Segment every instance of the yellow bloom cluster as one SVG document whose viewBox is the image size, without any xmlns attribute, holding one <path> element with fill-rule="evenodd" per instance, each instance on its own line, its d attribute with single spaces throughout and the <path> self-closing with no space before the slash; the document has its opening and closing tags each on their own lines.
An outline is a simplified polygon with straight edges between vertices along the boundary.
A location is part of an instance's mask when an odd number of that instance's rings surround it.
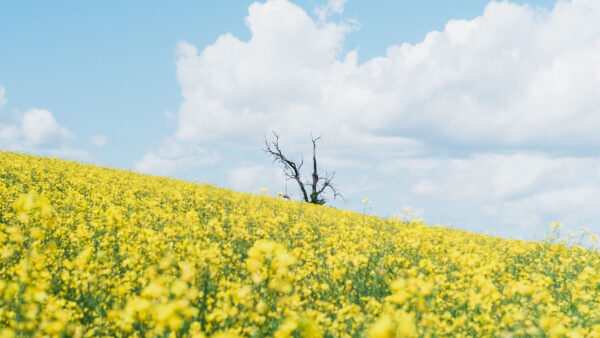
<svg viewBox="0 0 600 338">
<path fill-rule="evenodd" d="M 38 157 L 0 152 L 0 336 L 122 336 L 265 337 L 368 337 L 503 336 L 600 337 L 600 254 L 575 246 L 502 239 L 435 226 L 427 226 L 417 220 L 383 219 L 321 206 L 235 192 L 211 186 Z"/>
<path fill-rule="evenodd" d="M 287 252 L 283 246 L 275 242 L 268 240 L 259 240 L 254 243 L 253 247 L 248 250 L 247 267 L 248 272 L 251 273 L 254 284 L 260 284 L 268 279 L 268 288 L 283 293 L 289 293 L 292 289 L 292 277 L 289 269 L 295 262 L 295 258 Z"/>
</svg>

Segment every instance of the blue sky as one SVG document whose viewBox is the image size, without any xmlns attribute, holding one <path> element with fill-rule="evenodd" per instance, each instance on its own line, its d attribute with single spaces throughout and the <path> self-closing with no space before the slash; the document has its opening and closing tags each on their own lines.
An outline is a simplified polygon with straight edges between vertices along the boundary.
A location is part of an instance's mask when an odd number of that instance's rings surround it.
<svg viewBox="0 0 600 338">
<path fill-rule="evenodd" d="M 515 1 L 511 2 L 463 1 L 307 1 L 289 2 L 281 0 L 255 3 L 251 1 L 126 2 L 109 4 L 98 2 L 0 2 L 0 148 L 60 157 L 186 179 L 210 182 L 242 191 L 285 190 L 285 181 L 261 151 L 263 132 L 279 129 L 284 147 L 297 156 L 310 149 L 309 132 L 322 134 L 323 170 L 335 170 L 346 203 L 334 201 L 334 206 L 361 211 L 361 198 L 369 196 L 372 211 L 388 217 L 409 206 L 428 223 L 451 223 L 454 227 L 511 237 L 542 238 L 552 220 L 562 221 L 574 230 L 586 226 L 600 233 L 599 213 L 592 207 L 599 202 L 598 99 L 594 95 L 600 76 L 596 59 L 599 25 L 589 18 L 600 11 L 594 1 Z M 288 181 L 289 193 L 297 188 Z"/>
</svg>

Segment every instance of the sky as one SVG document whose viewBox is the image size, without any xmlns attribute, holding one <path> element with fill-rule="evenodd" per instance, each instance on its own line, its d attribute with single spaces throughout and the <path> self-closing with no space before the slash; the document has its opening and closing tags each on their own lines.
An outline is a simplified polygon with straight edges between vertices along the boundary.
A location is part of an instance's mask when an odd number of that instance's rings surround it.
<svg viewBox="0 0 600 338">
<path fill-rule="evenodd" d="M 550 1 L 426 1 L 286 0 L 248 1 L 237 0 L 157 2 L 0 1 L 0 149 L 42 155 L 207 183 L 244 192 L 260 193 L 264 187 L 275 197 L 281 191 L 299 200 L 299 190 L 263 152 L 264 135 L 279 132 L 281 148 L 294 159 L 311 158 L 311 135 L 319 135 L 317 154 L 320 172 L 335 171 L 334 183 L 345 199 L 325 196 L 330 206 L 389 217 L 406 214 L 406 207 L 425 222 L 510 238 L 541 239 L 550 231 L 550 222 L 559 221 L 574 232 L 586 227 L 600 234 L 600 80 L 600 2 L 594 0 Z"/>
</svg>

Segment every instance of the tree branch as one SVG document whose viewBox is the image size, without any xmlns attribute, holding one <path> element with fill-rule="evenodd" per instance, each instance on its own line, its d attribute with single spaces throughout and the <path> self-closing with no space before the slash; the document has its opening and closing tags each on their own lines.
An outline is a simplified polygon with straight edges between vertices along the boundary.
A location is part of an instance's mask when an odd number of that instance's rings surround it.
<svg viewBox="0 0 600 338">
<path fill-rule="evenodd" d="M 269 143 L 265 134 L 265 141 L 264 139 L 265 146 L 264 151 L 273 157 L 273 162 L 278 162 L 283 165 L 284 173 L 285 176 L 290 179 L 294 179 L 298 184 L 303 195 L 304 200 L 308 202 L 310 201 L 304 185 L 301 180 L 300 170 L 303 164 L 303 158 L 298 165 L 294 162 L 285 157 L 279 146 L 279 135 L 273 131 L 274 136 L 275 140 Z"/>
</svg>

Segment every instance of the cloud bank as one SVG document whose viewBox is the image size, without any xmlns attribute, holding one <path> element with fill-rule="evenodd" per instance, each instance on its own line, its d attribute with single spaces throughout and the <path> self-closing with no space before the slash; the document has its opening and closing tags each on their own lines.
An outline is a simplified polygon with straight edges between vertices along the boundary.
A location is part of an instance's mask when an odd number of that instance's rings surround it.
<svg viewBox="0 0 600 338">
<path fill-rule="evenodd" d="M 489 4 L 482 15 L 470 21 L 456 20 L 448 22 L 444 32 L 430 32 L 421 43 L 388 47 L 387 56 L 373 59 L 361 65 L 357 65 L 357 50 L 340 56 L 344 35 L 349 31 L 346 24 L 314 22 L 301 8 L 282 0 L 272 0 L 263 4 L 255 3 L 250 7 L 247 23 L 253 37 L 246 43 L 229 34 L 218 37 L 216 42 L 200 52 L 190 43 L 181 43 L 178 49 L 177 74 L 184 98 L 179 114 L 178 139 L 185 141 L 224 140 L 241 140 L 257 130 L 280 129 L 333 131 L 343 136 L 346 130 L 388 137 L 412 137 L 431 142 L 449 141 L 463 145 L 475 143 L 521 147 L 579 145 L 600 145 L 600 134 L 594 131 L 600 120 L 600 97 L 594 93 L 600 82 L 600 67 L 595 56 L 600 54 L 600 29 L 592 13 L 598 13 L 600 4 L 593 1 L 558 2 L 554 11 L 546 13 L 507 2 Z"/>
<path fill-rule="evenodd" d="M 359 192 L 386 195 L 379 187 L 406 192 L 402 201 L 415 197 L 427 213 L 443 202 L 456 208 L 455 214 L 472 212 L 477 221 L 488 220 L 495 224 L 518 222 L 525 227 L 545 227 L 549 217 L 573 219 L 576 225 L 600 215 L 587 206 L 599 201 L 598 158 L 600 115 L 600 64 L 597 57 L 600 53 L 600 3 L 592 0 L 558 1 L 550 12 L 506 2 L 489 2 L 481 16 L 472 20 L 450 20 L 441 32 L 429 32 L 421 43 L 389 46 L 385 55 L 358 65 L 358 50 L 342 54 L 344 37 L 354 29 L 346 22 L 327 21 L 331 13 L 342 13 L 344 1 L 332 1 L 317 9 L 317 18 L 312 18 L 301 8 L 285 0 L 271 0 L 250 5 L 246 22 L 252 37 L 244 42 L 230 34 L 222 35 L 212 44 L 200 49 L 185 41 L 177 47 L 177 77 L 182 90 L 183 101 L 177 114 L 178 129 L 162 148 L 147 154 L 136 168 L 151 172 L 175 173 L 180 166 L 217 164 L 202 157 L 215 144 L 237 149 L 258 148 L 263 134 L 275 130 L 286 137 L 291 151 L 300 151 L 310 132 L 323 135 L 323 155 L 331 163 L 347 163 L 343 169 L 357 175 L 362 171 L 378 170 L 379 175 L 365 174 L 367 189 Z M 388 208 L 401 201 L 390 197 Z M 348 182 L 357 180 L 354 176 L 339 179 Z"/>
</svg>

